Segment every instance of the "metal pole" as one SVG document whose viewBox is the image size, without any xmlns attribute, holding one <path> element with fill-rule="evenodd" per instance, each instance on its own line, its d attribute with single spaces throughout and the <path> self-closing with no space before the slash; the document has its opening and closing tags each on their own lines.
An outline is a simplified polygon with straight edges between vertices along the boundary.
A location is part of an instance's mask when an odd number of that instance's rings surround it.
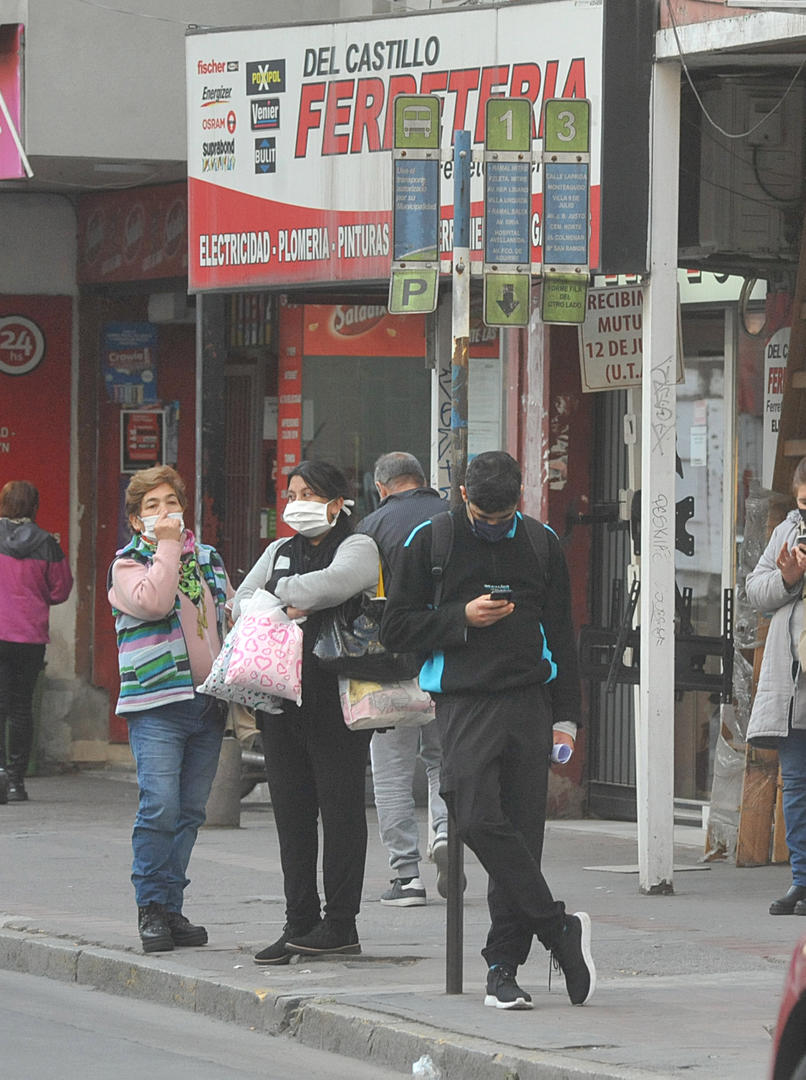
<svg viewBox="0 0 806 1080">
<path fill-rule="evenodd" d="M 454 225 L 453 248 L 452 304 L 451 428 L 451 501 L 454 508 L 462 505 L 459 485 L 463 482 L 467 461 L 468 358 L 470 325 L 470 170 L 471 155 L 469 131 L 455 131 L 454 136 Z"/>
<path fill-rule="evenodd" d="M 454 131 L 454 216 L 452 302 L 451 432 L 451 503 L 456 508 L 463 507 L 459 485 L 463 482 L 467 463 L 468 356 L 470 325 L 470 170 L 471 155 L 469 131 Z M 446 994 L 461 994 L 463 990 L 463 848 L 452 817 L 448 819 L 448 877 L 446 927 Z"/>
</svg>

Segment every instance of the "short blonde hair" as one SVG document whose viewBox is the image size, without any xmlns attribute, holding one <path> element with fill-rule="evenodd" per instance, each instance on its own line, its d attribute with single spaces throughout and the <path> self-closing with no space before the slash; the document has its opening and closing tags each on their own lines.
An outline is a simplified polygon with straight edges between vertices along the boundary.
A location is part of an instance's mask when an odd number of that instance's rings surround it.
<svg viewBox="0 0 806 1080">
<path fill-rule="evenodd" d="M 154 488 L 164 483 L 169 484 L 175 492 L 184 511 L 187 505 L 187 495 L 185 486 L 181 477 L 171 466 L 163 465 L 141 470 L 133 474 L 126 489 L 125 496 L 125 508 L 128 519 L 131 515 L 139 516 L 140 508 L 145 495 Z"/>
</svg>

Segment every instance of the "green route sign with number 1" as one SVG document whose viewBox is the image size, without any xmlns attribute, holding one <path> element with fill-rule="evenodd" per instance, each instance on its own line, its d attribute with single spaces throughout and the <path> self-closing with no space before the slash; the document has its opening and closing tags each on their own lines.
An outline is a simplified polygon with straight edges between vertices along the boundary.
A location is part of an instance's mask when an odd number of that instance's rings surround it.
<svg viewBox="0 0 806 1080">
<path fill-rule="evenodd" d="M 486 108 L 486 123 L 485 150 L 492 152 L 529 152 L 531 148 L 532 134 L 532 102 L 525 98 L 489 98 Z"/>
</svg>

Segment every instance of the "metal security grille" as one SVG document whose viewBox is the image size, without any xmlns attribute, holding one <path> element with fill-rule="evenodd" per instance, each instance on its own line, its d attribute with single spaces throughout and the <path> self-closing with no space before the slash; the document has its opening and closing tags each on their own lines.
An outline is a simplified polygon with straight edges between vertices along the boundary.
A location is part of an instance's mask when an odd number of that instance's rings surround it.
<svg viewBox="0 0 806 1080">
<path fill-rule="evenodd" d="M 225 421 L 226 425 L 225 458 L 226 505 L 221 548 L 233 585 L 237 586 L 256 560 L 259 538 L 258 473 L 257 449 L 259 445 L 258 412 L 262 399 L 258 384 L 258 373 L 254 365 L 228 365 L 225 369 Z"/>
<path fill-rule="evenodd" d="M 634 687 L 616 684 L 613 692 L 608 694 L 604 682 L 590 681 L 589 811 L 597 816 L 635 820 Z M 593 456 L 593 504 L 617 503 L 620 489 L 628 485 L 627 448 L 624 441 L 624 419 L 627 408 L 627 391 L 612 391 L 595 395 L 595 450 Z M 602 523 L 593 525 L 592 591 L 591 604 L 593 626 L 608 625 L 619 612 L 613 612 L 613 590 L 620 588 L 625 605 L 628 591 L 626 573 L 630 557 L 630 535 L 626 528 L 614 529 Z"/>
</svg>

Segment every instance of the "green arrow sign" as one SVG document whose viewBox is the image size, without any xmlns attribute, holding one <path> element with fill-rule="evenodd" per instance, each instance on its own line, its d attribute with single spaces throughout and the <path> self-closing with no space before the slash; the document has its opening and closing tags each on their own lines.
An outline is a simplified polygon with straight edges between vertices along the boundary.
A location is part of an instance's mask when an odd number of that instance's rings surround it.
<svg viewBox="0 0 806 1080">
<path fill-rule="evenodd" d="M 489 326 L 528 326 L 530 311 L 530 274 L 506 273 L 485 273 L 484 278 L 483 322 Z"/>
</svg>

